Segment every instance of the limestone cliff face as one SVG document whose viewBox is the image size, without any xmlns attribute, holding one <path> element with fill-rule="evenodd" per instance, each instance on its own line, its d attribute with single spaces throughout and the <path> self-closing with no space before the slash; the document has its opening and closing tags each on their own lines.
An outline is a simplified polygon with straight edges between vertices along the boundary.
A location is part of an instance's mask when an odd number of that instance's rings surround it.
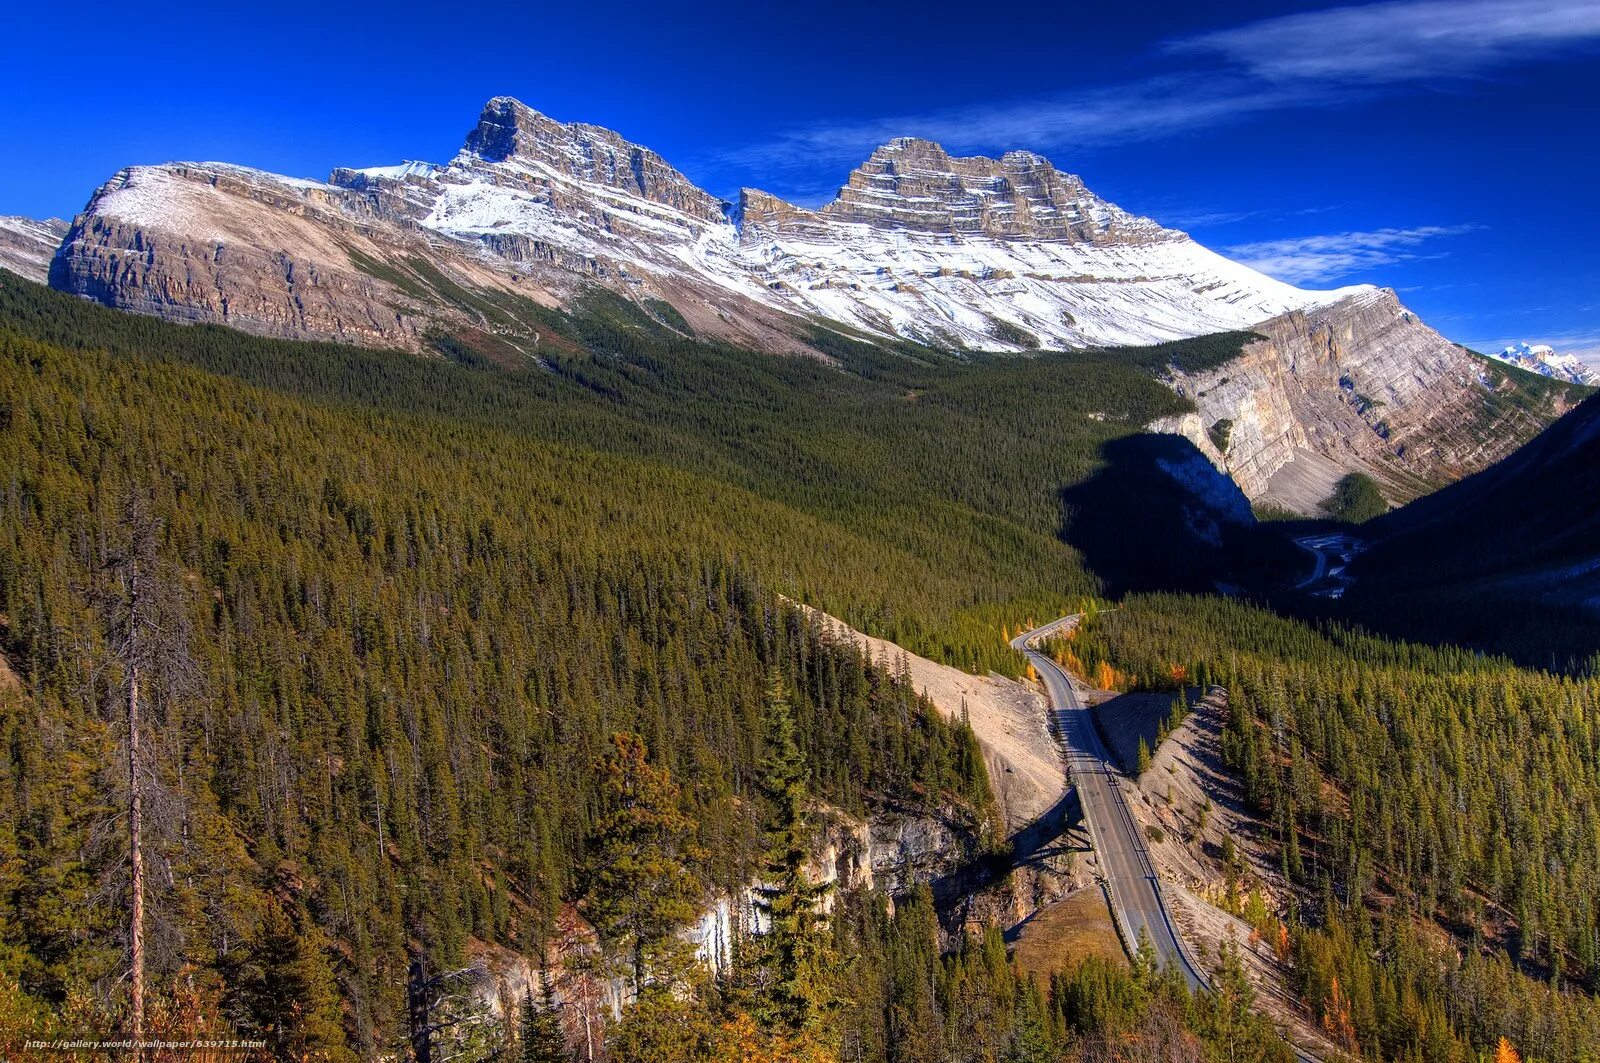
<svg viewBox="0 0 1600 1063">
<path fill-rule="evenodd" d="M 838 221 L 935 233 L 979 233 L 992 237 L 1102 244 L 1143 243 L 1182 237 L 1146 218 L 1134 216 L 1092 194 L 1078 176 L 1060 172 L 1044 157 L 1025 151 L 1008 152 L 999 159 L 982 157 L 954 158 L 935 142 L 917 138 L 898 138 L 875 150 L 866 162 L 852 172 L 837 199 L 819 212 Z"/>
<path fill-rule="evenodd" d="M 1517 404 L 1492 402 L 1496 390 L 1511 387 L 1504 373 L 1489 372 L 1484 362 L 1441 337 L 1401 305 L 1391 290 L 1370 290 L 1315 309 L 1284 314 L 1253 327 L 1261 338 L 1246 345 L 1241 356 L 1210 372 L 1173 375 L 1173 387 L 1196 403 L 1199 412 L 1155 424 L 1155 429 L 1182 433 L 1236 480 L 1249 497 L 1303 513 L 1313 512 L 1341 475 L 1359 470 L 1377 478 L 1392 501 L 1403 501 L 1483 467 L 1511 452 L 1562 410 L 1530 411 Z"/>
<path fill-rule="evenodd" d="M 406 234 L 391 231 L 375 243 L 371 232 L 375 220 L 365 199 L 324 184 L 294 181 L 218 163 L 127 168 L 102 187 L 74 222 L 50 268 L 51 286 L 121 308 L 181 321 L 226 324 L 260 334 L 290 338 L 326 338 L 372 346 L 417 347 L 428 322 L 414 298 L 356 265 L 361 253 L 374 262 L 400 251 Z M 410 237 L 413 253 L 426 247 L 420 237 Z"/>
<path fill-rule="evenodd" d="M 676 210 L 708 224 L 721 224 L 726 203 L 697 187 L 655 152 L 628 141 L 609 129 L 581 123 L 565 124 L 554 120 L 509 97 L 497 97 L 488 103 L 465 144 L 464 154 L 490 164 L 521 163 L 532 168 L 552 201 L 574 202 L 583 186 L 601 185 Z M 563 186 L 560 177 L 570 178 L 572 183 Z M 505 180 L 503 171 L 494 176 Z"/>
</svg>

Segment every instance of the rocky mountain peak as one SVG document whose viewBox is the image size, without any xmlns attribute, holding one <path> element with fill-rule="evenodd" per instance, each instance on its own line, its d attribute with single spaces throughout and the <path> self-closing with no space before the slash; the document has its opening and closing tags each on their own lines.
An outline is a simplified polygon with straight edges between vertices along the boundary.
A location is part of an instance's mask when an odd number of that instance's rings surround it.
<svg viewBox="0 0 1600 1063">
<path fill-rule="evenodd" d="M 1094 195 L 1077 176 L 1059 171 L 1044 157 L 1029 151 L 1010 151 L 1000 158 L 951 156 L 939 143 L 918 137 L 896 138 L 874 150 L 867 160 L 852 172 L 838 199 L 821 210 L 836 219 L 883 228 L 901 228 L 940 233 L 972 233 L 1010 239 L 1048 240 L 1075 243 L 1143 243 L 1178 237 L 1151 220 L 1131 215 Z"/>
<path fill-rule="evenodd" d="M 629 141 L 610 129 L 592 125 L 559 122 L 506 95 L 488 100 L 455 165 L 469 169 L 480 163 L 523 169 L 545 170 L 576 181 L 606 185 L 643 199 L 667 205 L 708 223 L 721 220 L 726 204 L 697 187 L 653 151 Z"/>
</svg>

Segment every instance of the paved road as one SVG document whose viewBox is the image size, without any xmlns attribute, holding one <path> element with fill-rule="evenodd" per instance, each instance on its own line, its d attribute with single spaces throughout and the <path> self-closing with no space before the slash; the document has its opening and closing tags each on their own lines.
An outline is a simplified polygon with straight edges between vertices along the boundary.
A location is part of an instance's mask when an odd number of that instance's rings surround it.
<svg viewBox="0 0 1600 1063">
<path fill-rule="evenodd" d="M 1165 904 L 1143 838 L 1127 804 L 1124 787 L 1131 796 L 1134 784 L 1113 765 L 1085 708 L 1063 670 L 1046 655 L 1031 648 L 1030 643 L 1072 623 L 1076 617 L 1066 617 L 1016 637 L 1012 645 L 1026 654 L 1048 691 L 1071 781 L 1075 786 L 1108 889 L 1113 912 L 1130 948 L 1144 930 L 1160 964 L 1178 964 L 1192 990 L 1208 984 L 1182 943 Z"/>
<path fill-rule="evenodd" d="M 1114 916 L 1128 946 L 1137 941 L 1140 928 L 1146 931 L 1161 966 L 1177 963 L 1192 991 L 1208 987 L 1208 981 L 1172 921 L 1141 834 L 1123 794 L 1134 789 L 1134 783 L 1115 767 L 1067 675 L 1050 657 L 1031 648 L 1031 643 L 1075 622 L 1078 617 L 1069 615 L 1016 637 L 1011 644 L 1028 657 L 1048 691 L 1071 781 L 1077 790 L 1094 847 L 1100 859 Z M 1319 1059 L 1285 1038 L 1299 1063 L 1322 1063 Z"/>
<path fill-rule="evenodd" d="M 1347 569 L 1352 558 L 1363 549 L 1363 545 L 1352 536 L 1344 534 L 1323 534 L 1297 538 L 1295 543 L 1313 555 L 1315 563 L 1312 573 L 1296 585 L 1295 589 L 1302 590 L 1315 597 L 1341 598 L 1351 581 Z"/>
</svg>

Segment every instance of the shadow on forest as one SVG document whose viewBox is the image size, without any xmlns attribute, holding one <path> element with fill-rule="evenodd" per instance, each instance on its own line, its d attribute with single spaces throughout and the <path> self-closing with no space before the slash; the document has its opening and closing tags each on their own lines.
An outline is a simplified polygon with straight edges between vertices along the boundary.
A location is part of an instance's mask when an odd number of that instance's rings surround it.
<svg viewBox="0 0 1600 1063">
<path fill-rule="evenodd" d="M 1168 434 L 1140 434 L 1110 440 L 1099 451 L 1104 464 L 1091 478 L 1060 491 L 1062 510 L 1061 538 L 1077 550 L 1111 596 L 1147 591 L 1208 591 L 1223 588 L 1250 589 L 1280 577 L 1304 558 L 1279 527 L 1257 523 L 1245 494 L 1187 438 Z"/>
</svg>

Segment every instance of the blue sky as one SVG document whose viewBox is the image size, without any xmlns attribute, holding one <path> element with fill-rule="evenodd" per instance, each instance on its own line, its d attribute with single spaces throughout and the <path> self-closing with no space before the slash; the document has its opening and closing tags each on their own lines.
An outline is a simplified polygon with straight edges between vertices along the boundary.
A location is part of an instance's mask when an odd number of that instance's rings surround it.
<svg viewBox="0 0 1600 1063">
<path fill-rule="evenodd" d="M 35 4 L 10 16 L 9 71 L 0 112 L 0 213 L 69 216 L 121 165 L 213 158 L 322 178 L 333 167 L 452 156 L 487 98 L 508 93 L 559 119 L 601 123 L 657 150 L 699 184 L 728 197 L 747 184 L 812 204 L 823 202 L 873 146 L 895 135 L 927 135 L 964 154 L 1036 149 L 1119 205 L 1188 230 L 1204 243 L 1284 279 L 1315 287 L 1368 281 L 1389 286 L 1446 336 L 1481 347 L 1525 338 L 1600 360 L 1600 0 L 1398 0 L 1355 7 L 1275 3 L 877 4 L 748 5 L 406 3 L 378 5 Z"/>
</svg>

